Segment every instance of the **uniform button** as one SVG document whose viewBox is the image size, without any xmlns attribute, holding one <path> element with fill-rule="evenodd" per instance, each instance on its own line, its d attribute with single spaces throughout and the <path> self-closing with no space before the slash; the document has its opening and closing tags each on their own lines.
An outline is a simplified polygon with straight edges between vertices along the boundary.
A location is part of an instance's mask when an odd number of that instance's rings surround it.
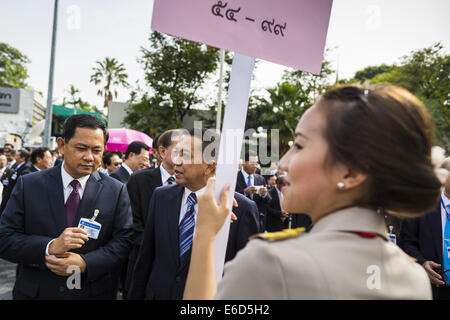
<svg viewBox="0 0 450 320">
<path fill-rule="evenodd" d="M 59 289 L 60 292 L 64 292 L 64 287 L 62 286 L 60 286 Z"/>
</svg>

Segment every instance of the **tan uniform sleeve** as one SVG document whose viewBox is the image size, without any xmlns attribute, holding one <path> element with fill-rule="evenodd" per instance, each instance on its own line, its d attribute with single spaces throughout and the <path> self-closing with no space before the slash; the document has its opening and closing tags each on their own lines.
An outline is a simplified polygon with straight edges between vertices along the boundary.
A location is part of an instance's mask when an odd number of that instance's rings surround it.
<svg viewBox="0 0 450 320">
<path fill-rule="evenodd" d="M 236 258 L 224 266 L 224 278 L 220 281 L 215 299 L 220 300 L 275 300 L 280 299 L 315 298 L 323 292 L 323 287 L 317 291 L 315 281 L 322 282 L 320 278 L 318 270 L 314 266 L 314 262 L 306 251 L 301 250 L 296 252 L 293 258 L 292 246 L 281 243 L 270 243 L 257 239 L 249 242 L 247 246 L 237 254 Z M 297 283 L 297 286 L 291 283 L 290 279 Z"/>
</svg>

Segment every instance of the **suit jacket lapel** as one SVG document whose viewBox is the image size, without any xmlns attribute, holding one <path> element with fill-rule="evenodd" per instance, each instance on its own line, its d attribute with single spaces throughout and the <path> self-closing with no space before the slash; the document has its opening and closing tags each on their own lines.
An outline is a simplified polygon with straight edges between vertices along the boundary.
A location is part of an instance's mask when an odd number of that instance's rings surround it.
<svg viewBox="0 0 450 320">
<path fill-rule="evenodd" d="M 179 221 L 181 206 L 182 198 L 184 190 L 184 186 L 178 185 L 172 188 L 170 196 L 167 199 L 167 208 L 168 210 L 164 213 L 167 218 L 167 224 L 168 230 L 167 230 L 171 247 L 171 251 L 174 253 L 173 256 L 175 260 L 175 265 L 179 266 L 180 262 L 179 261 Z"/>
<path fill-rule="evenodd" d="M 162 179 L 161 176 L 161 172 L 160 167 L 157 167 L 152 173 L 151 177 L 151 181 L 150 183 L 153 188 L 155 188 L 163 185 Z"/>
<path fill-rule="evenodd" d="M 441 211 L 440 204 L 439 202 L 439 207 L 428 215 L 427 217 L 429 221 L 431 228 L 434 241 L 434 246 L 438 252 L 438 256 L 442 264 L 443 253 L 442 240 L 443 237 L 442 232 L 442 228 Z"/>
<path fill-rule="evenodd" d="M 54 221 L 55 221 L 58 236 L 60 234 L 61 234 L 66 227 L 66 219 L 64 199 L 64 192 L 60 167 L 56 167 L 48 169 L 47 194 L 51 209 Z"/>
<path fill-rule="evenodd" d="M 280 198 L 279 200 L 278 192 L 275 186 L 274 188 L 273 186 L 272 197 L 274 200 L 272 201 L 275 201 L 276 207 L 277 210 L 281 211 Z"/>
<path fill-rule="evenodd" d="M 83 192 L 83 196 L 81 200 L 73 226 L 77 226 L 81 218 L 90 218 L 93 216 L 93 212 L 95 208 L 96 200 L 103 186 L 101 182 L 101 178 L 97 171 L 94 171 L 89 178 L 86 184 L 85 189 Z"/>
</svg>

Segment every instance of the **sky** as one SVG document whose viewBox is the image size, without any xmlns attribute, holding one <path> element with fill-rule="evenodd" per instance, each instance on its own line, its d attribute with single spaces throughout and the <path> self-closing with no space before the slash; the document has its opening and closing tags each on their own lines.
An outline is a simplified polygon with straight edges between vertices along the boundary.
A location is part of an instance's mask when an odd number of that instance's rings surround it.
<svg viewBox="0 0 450 320">
<path fill-rule="evenodd" d="M 141 47 L 148 47 L 152 12 L 153 0 L 59 0 L 59 11 L 53 97 L 54 103 L 61 103 L 64 96 L 68 96 L 68 92 L 71 84 L 80 90 L 82 99 L 94 105 L 103 106 L 103 99 L 97 96 L 97 89 L 89 80 L 96 61 L 109 57 L 114 57 L 125 66 L 131 85 L 138 81 L 143 85 L 143 69 L 137 61 Z M 450 0 L 334 0 L 332 10 L 327 38 L 326 48 L 334 48 L 327 58 L 339 72 L 339 78 L 350 78 L 357 71 L 371 65 L 399 63 L 401 57 L 415 50 L 430 46 L 440 41 L 448 54 L 450 46 L 450 20 L 448 16 L 450 9 Z M 54 0 L 0 0 L 0 42 L 5 42 L 18 49 L 30 58 L 31 62 L 27 66 L 29 75 L 28 84 L 47 96 L 53 12 Z M 279 82 L 286 67 L 265 61 L 259 61 L 251 88 L 261 91 L 265 88 L 273 87 Z M 127 89 L 119 89 L 118 101 L 125 101 L 130 97 Z M 210 95 L 216 95 L 211 81 Z M 288 0 L 277 0 L 281 3 Z"/>
</svg>

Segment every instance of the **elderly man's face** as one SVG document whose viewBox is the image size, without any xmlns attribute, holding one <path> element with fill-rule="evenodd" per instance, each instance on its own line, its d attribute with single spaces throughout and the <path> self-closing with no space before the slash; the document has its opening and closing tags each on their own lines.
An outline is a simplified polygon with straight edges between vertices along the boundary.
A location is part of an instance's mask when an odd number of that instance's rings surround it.
<svg viewBox="0 0 450 320">
<path fill-rule="evenodd" d="M 6 166 L 7 162 L 6 156 L 2 154 L 0 156 L 0 169 L 4 168 Z"/>
<path fill-rule="evenodd" d="M 205 186 L 209 177 L 213 174 L 215 167 L 215 162 L 208 164 L 205 161 L 202 154 L 202 141 L 197 137 L 187 135 L 182 137 L 181 141 L 176 145 L 173 159 L 175 166 L 175 175 L 176 183 L 186 187 L 192 191 L 197 191 Z"/>
</svg>

